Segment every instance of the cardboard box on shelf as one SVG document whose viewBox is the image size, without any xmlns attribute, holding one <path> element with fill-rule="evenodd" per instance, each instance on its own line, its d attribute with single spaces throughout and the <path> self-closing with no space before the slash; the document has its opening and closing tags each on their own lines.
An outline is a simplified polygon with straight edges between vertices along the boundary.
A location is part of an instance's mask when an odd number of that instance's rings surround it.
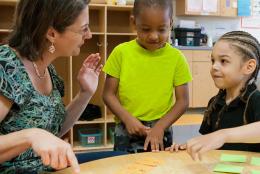
<svg viewBox="0 0 260 174">
<path fill-rule="evenodd" d="M 91 0 L 90 3 L 95 4 L 106 4 L 106 0 Z"/>
</svg>

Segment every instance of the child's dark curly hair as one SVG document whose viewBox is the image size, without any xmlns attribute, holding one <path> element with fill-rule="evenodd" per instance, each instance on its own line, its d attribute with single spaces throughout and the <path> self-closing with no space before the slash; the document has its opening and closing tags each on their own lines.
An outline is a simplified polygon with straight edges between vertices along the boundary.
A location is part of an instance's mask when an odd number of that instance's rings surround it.
<svg viewBox="0 0 260 174">
<path fill-rule="evenodd" d="M 172 0 L 135 0 L 133 10 L 133 14 L 136 18 L 140 12 L 141 10 L 142 12 L 142 8 L 147 7 L 159 7 L 163 9 L 169 9 L 169 16 L 172 20 L 173 12 L 173 4 Z"/>
</svg>

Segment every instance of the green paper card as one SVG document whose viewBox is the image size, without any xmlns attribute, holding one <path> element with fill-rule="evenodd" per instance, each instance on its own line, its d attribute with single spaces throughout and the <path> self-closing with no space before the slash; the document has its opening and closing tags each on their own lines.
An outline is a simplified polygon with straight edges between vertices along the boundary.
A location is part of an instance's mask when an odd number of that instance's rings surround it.
<svg viewBox="0 0 260 174">
<path fill-rule="evenodd" d="M 231 173 L 242 173 L 244 167 L 232 165 L 222 164 L 217 164 L 213 170 L 214 172 L 218 172 Z"/>
<path fill-rule="evenodd" d="M 252 157 L 251 162 L 252 165 L 260 166 L 260 158 L 258 157 Z"/>
<path fill-rule="evenodd" d="M 225 162 L 238 162 L 243 163 L 247 161 L 247 157 L 244 155 L 238 155 L 226 154 L 222 154 L 220 158 L 220 161 Z"/>
<path fill-rule="evenodd" d="M 252 169 L 251 174 L 260 174 L 260 171 L 258 170 L 253 170 Z"/>
</svg>

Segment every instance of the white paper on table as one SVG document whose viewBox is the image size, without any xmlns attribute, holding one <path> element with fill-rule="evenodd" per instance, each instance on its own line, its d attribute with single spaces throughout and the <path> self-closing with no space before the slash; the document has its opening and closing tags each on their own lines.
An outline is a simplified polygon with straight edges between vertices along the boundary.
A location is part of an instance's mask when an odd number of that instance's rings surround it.
<svg viewBox="0 0 260 174">
<path fill-rule="evenodd" d="M 201 12 L 202 8 L 202 1 L 204 0 L 188 0 L 187 7 L 187 11 L 192 12 Z"/>
<path fill-rule="evenodd" d="M 218 0 L 203 0 L 203 12 L 207 12 L 216 13 L 218 9 Z"/>
</svg>

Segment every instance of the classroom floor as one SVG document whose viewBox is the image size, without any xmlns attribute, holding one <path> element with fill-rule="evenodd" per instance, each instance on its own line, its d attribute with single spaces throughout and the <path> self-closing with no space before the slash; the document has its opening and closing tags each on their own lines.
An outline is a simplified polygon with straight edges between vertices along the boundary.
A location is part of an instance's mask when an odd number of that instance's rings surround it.
<svg viewBox="0 0 260 174">
<path fill-rule="evenodd" d="M 190 109 L 174 123 L 172 127 L 173 133 L 173 142 L 178 143 L 185 143 L 185 142 L 193 137 L 198 136 L 200 135 L 199 130 L 201 124 L 203 119 L 203 116 L 204 108 L 200 108 L 198 109 Z"/>
</svg>

